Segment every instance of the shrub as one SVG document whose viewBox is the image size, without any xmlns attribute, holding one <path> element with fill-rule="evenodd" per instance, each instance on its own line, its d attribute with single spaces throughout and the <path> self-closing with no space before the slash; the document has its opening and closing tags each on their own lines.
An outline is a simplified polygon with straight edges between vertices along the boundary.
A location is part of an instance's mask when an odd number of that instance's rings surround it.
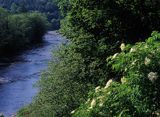
<svg viewBox="0 0 160 117">
<path fill-rule="evenodd" d="M 160 61 L 159 63 L 160 57 L 160 33 L 153 32 L 151 37 L 144 42 L 137 43 L 133 46 L 127 45 L 123 51 L 107 59 L 110 65 L 111 64 L 113 69 L 116 73 L 120 75 L 119 80 L 121 81 L 114 81 L 110 83 L 108 82 L 106 87 L 97 87 L 95 92 L 90 94 L 90 100 L 84 104 L 81 105 L 79 109 L 75 110 L 74 117 L 102 117 L 119 116 L 117 117 L 126 116 L 132 116 L 136 117 L 143 116 L 160 116 L 160 96 L 159 98 L 160 92 L 160 68 L 159 70 Z"/>
</svg>

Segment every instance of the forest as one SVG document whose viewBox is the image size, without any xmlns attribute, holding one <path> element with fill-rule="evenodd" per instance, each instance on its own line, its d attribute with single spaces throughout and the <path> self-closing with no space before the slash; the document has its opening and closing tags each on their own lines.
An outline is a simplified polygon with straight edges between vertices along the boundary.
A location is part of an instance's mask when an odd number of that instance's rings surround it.
<svg viewBox="0 0 160 117">
<path fill-rule="evenodd" d="M 36 12 L 30 13 L 28 13 L 12 14 L 8 11 L 2 8 L 0 8 L 0 55 L 2 59 L 4 56 L 8 56 L 11 54 L 16 53 L 16 52 L 24 49 L 28 46 L 34 43 L 37 43 L 41 41 L 43 36 L 46 32 L 49 26 L 49 22 L 48 22 L 46 17 L 40 13 Z"/>
<path fill-rule="evenodd" d="M 6 9 L 10 10 L 11 13 L 20 13 L 36 11 L 40 12 L 46 15 L 48 20 L 52 25 L 49 29 L 56 30 L 60 28 L 60 21 L 61 17 L 60 12 L 55 0 L 0 0 L 0 7 L 2 7 Z"/>
<path fill-rule="evenodd" d="M 27 116 L 32 117 L 109 117 L 160 117 L 160 67 L 159 69 L 160 61 L 160 33 L 157 31 L 160 31 L 160 0 L 88 0 L 58 0 L 58 5 L 62 13 L 63 18 L 61 22 L 61 26 L 60 33 L 66 37 L 68 41 L 68 43 L 61 46 L 61 47 L 54 55 L 57 57 L 51 61 L 47 70 L 42 75 L 40 80 L 37 84 L 37 86 L 40 90 L 38 94 L 30 105 L 25 107 L 18 112 L 18 117 L 23 117 Z"/>
</svg>

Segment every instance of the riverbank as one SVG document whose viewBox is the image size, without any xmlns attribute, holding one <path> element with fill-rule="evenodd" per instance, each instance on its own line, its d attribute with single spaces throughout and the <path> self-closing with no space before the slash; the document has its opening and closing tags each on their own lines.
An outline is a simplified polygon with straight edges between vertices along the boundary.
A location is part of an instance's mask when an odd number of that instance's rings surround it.
<svg viewBox="0 0 160 117">
<path fill-rule="evenodd" d="M 62 43 L 63 39 L 56 31 L 49 31 L 44 37 L 44 42 L 24 52 L 16 57 L 15 56 L 15 61 L 10 63 L 10 65 L 2 67 L 1 66 L 0 73 L 0 83 L 1 81 L 0 90 L 0 113 L 3 113 L 5 117 L 9 117 L 15 113 L 21 108 L 25 106 L 31 102 L 33 98 L 37 93 L 38 89 L 32 86 L 39 80 L 39 79 L 41 72 L 46 69 L 49 61 L 51 60 L 52 56 L 52 50 L 55 49 Z"/>
</svg>

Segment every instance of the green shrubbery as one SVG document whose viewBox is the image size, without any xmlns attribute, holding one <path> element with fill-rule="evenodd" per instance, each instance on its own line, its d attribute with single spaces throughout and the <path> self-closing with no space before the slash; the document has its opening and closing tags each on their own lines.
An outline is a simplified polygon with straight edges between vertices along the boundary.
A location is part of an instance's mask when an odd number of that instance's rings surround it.
<svg viewBox="0 0 160 117">
<path fill-rule="evenodd" d="M 147 116 L 156 113 L 158 106 L 153 103 L 151 104 L 153 97 L 158 95 L 151 92 L 157 90 L 158 84 L 155 84 L 148 80 L 148 74 L 157 77 L 159 71 L 154 71 L 154 67 L 158 69 L 158 64 L 156 64 L 156 60 L 158 60 L 158 51 L 156 51 L 153 57 L 155 57 L 151 66 L 146 66 L 144 63 L 145 58 L 149 61 L 150 57 L 148 54 L 152 52 L 154 49 L 158 49 L 159 43 L 150 38 L 145 44 L 144 42 L 134 45 L 136 46 L 127 45 L 124 50 L 116 56 L 115 54 L 115 59 L 106 62 L 106 58 L 107 58 L 117 52 L 121 52 L 119 46 L 123 43 L 129 44 L 127 43 L 133 44 L 140 41 L 144 41 L 150 34 L 154 30 L 160 31 L 160 15 L 159 2 L 158 0 L 152 1 L 144 0 L 146 1 L 134 0 L 104 0 L 100 1 L 96 0 L 59 0 L 60 7 L 65 18 L 61 22 L 61 33 L 69 39 L 68 44 L 62 47 L 59 51 L 56 60 L 51 62 L 49 67 L 42 77 L 38 86 L 40 91 L 32 104 L 28 107 L 30 110 L 26 112 L 33 116 L 43 117 L 48 116 L 53 116 L 67 117 L 71 116 L 71 112 L 80 106 L 73 116 L 98 116 L 131 116 Z M 128 79 L 127 83 L 122 84 L 115 81 L 112 86 L 106 89 L 102 88 L 96 93 L 90 93 L 93 89 L 93 87 L 99 86 L 103 87 L 107 81 L 113 78 L 120 82 L 120 78 L 124 76 L 123 80 Z M 88 92 L 90 96 L 90 98 L 96 98 L 84 104 L 87 99 Z M 102 99 L 103 102 L 102 107 L 98 107 Z M 154 38 L 160 34 L 156 34 L 151 38 Z M 135 53 L 134 48 L 138 48 Z M 124 48 L 124 44 L 120 48 Z M 101 95 L 100 99 L 96 99 Z M 20 115 L 26 114 L 22 112 Z M 145 48 L 146 45 L 150 47 Z M 132 52 L 127 52 L 131 50 Z M 134 65 L 132 66 L 132 61 Z"/>
<path fill-rule="evenodd" d="M 97 87 L 94 92 L 90 94 L 88 102 L 80 106 L 80 108 L 74 111 L 73 117 L 110 117 L 114 116 L 119 117 L 129 117 L 127 116 L 136 117 L 144 116 L 146 117 L 151 116 L 153 117 L 160 116 L 160 96 L 159 98 L 160 92 L 160 68 L 159 70 L 160 62 L 160 33 L 154 32 L 150 38 L 144 42 L 138 43 L 134 46 L 128 45 L 125 47 L 123 51 L 112 56 L 107 59 L 107 63 L 111 64 L 113 69 L 120 76 L 117 81 L 111 80 L 107 83 L 105 87 Z"/>
<path fill-rule="evenodd" d="M 42 40 L 42 36 L 43 36 L 47 29 L 48 23 L 45 17 L 43 16 L 39 13 L 34 13 L 16 14 L 9 14 L 8 12 L 1 8 L 0 11 L 0 54 L 6 54 L 11 53 L 18 50 L 22 49 L 33 42 L 38 42 Z"/>
</svg>

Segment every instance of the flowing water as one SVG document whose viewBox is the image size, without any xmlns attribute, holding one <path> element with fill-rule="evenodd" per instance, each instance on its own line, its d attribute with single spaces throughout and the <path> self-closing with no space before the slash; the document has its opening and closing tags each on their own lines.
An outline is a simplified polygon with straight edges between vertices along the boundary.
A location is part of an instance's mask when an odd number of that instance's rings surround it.
<svg viewBox="0 0 160 117">
<path fill-rule="evenodd" d="M 1 67 L 0 70 L 0 113 L 4 113 L 5 117 L 10 117 L 14 114 L 21 108 L 26 105 L 30 103 L 38 91 L 38 89 L 37 88 L 33 86 L 40 77 L 41 72 L 47 68 L 47 65 L 49 61 L 52 57 L 52 50 L 57 49 L 58 46 L 63 40 L 62 36 L 57 33 L 53 31 L 49 31 L 44 37 L 44 42 L 40 44 L 37 45 L 31 49 L 24 52 L 23 53 L 12 58 L 15 61 L 11 62 L 8 66 Z"/>
</svg>

